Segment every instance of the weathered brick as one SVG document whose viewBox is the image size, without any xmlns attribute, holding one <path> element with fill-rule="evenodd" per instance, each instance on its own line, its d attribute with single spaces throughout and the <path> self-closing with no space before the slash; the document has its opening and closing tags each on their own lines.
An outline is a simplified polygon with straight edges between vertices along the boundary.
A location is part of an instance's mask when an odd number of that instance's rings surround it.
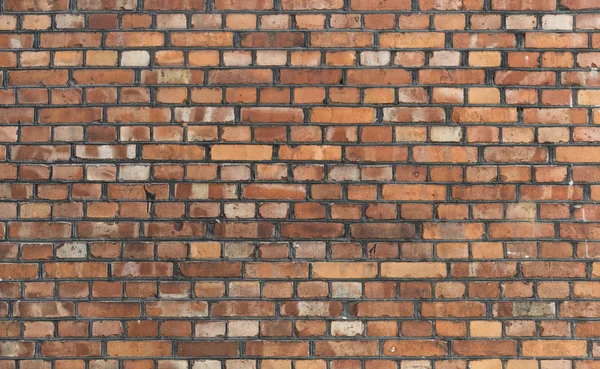
<svg viewBox="0 0 600 369">
<path fill-rule="evenodd" d="M 396 369 L 516 369 L 595 369 L 594 358 L 600 355 L 598 316 L 600 258 L 600 171 L 597 167 L 600 116 L 597 67 L 600 21 L 597 0 L 72 0 L 0 0 L 0 85 L 0 308 L 0 368 L 179 369 L 327 369 Z"/>
<path fill-rule="evenodd" d="M 13 314 L 17 317 L 33 318 L 54 317 L 70 317 L 74 316 L 74 304 L 71 302 L 17 302 L 13 307 Z"/>
<path fill-rule="evenodd" d="M 517 268 L 515 263 L 507 262 L 481 262 L 465 263 L 459 262 L 453 264 L 451 267 L 451 272 L 453 276 L 463 278 L 467 277 L 476 278 L 507 278 L 515 276 L 517 272 Z"/>
<path fill-rule="evenodd" d="M 111 341 L 107 343 L 107 354 L 111 357 L 128 357 L 167 356 L 171 356 L 172 348 L 170 342 L 162 341 L 138 341 L 131 340 L 127 341 Z"/>
<path fill-rule="evenodd" d="M 171 301 L 162 301 L 158 302 L 153 302 L 146 305 L 146 312 L 149 316 L 164 317 L 204 317 L 208 316 L 208 304 L 204 302 L 193 302 Z"/>
<path fill-rule="evenodd" d="M 344 233 L 343 224 L 339 223 L 285 223 L 281 225 L 281 233 L 282 237 L 295 239 L 300 238 L 337 238 L 342 237 Z"/>
<path fill-rule="evenodd" d="M 455 355 L 462 356 L 484 356 L 488 357 L 503 356 L 512 356 L 516 353 L 517 345 L 515 341 L 509 340 L 497 340 L 494 345 L 489 345 L 485 340 L 475 340 L 471 341 L 461 340 L 459 341 L 454 341 L 452 350 Z"/>
<path fill-rule="evenodd" d="M 383 199 L 390 200 L 418 201 L 421 200 L 444 200 L 446 197 L 446 190 L 445 186 L 439 185 L 399 185 L 392 184 L 388 185 L 383 185 L 382 192 Z"/>
<path fill-rule="evenodd" d="M 101 347 L 100 342 L 94 341 L 69 341 L 63 342 L 52 341 L 48 342 L 43 342 L 41 346 L 41 354 L 46 357 L 86 357 L 99 356 Z"/>
<path fill-rule="evenodd" d="M 203 0 L 177 0 L 173 1 L 155 0 L 144 1 L 144 10 L 204 10 L 205 5 Z"/>
<path fill-rule="evenodd" d="M 131 318 L 139 317 L 141 312 L 140 304 L 132 302 L 90 302 L 88 303 L 80 303 L 78 306 L 78 313 L 80 317 L 94 318 L 107 317 L 105 318 L 126 317 L 133 317 Z"/>
<path fill-rule="evenodd" d="M 550 357 L 570 357 L 585 356 L 587 351 L 586 341 L 580 340 L 564 341 L 556 340 L 551 342 L 545 341 L 524 341 L 522 344 L 523 356 Z"/>
<path fill-rule="evenodd" d="M 182 357 L 213 357 L 217 356 L 222 357 L 237 357 L 239 353 L 239 346 L 238 342 L 232 341 L 227 341 L 219 340 L 221 341 L 185 342 L 181 342 L 177 343 L 177 356 Z M 204 366 L 197 366 L 200 368 L 204 368 Z"/>
<path fill-rule="evenodd" d="M 362 224 L 354 224 L 350 226 L 350 231 L 353 239 L 390 239 L 394 238 L 405 239 L 412 239 L 416 233 L 413 225 L 409 224 L 381 223 L 364 223 Z"/>
<path fill-rule="evenodd" d="M 411 9 L 411 5 L 410 1 L 404 0 L 379 0 L 375 1 L 361 0 L 352 0 L 349 7 L 353 10 L 409 10 Z"/>
<path fill-rule="evenodd" d="M 374 341 L 356 341 L 352 342 L 346 341 L 319 341 L 316 345 L 316 356 L 333 357 L 345 357 L 349 356 L 356 357 L 372 356 L 378 354 L 378 344 Z"/>
<path fill-rule="evenodd" d="M 377 274 L 377 265 L 374 263 L 319 263 L 312 263 L 312 269 L 313 277 L 319 279 L 342 279 L 349 278 L 354 279 L 358 277 L 363 278 L 374 278 Z"/>
<path fill-rule="evenodd" d="M 267 145 L 214 145 L 211 150 L 211 159 L 217 161 L 235 161 L 239 160 L 246 161 L 272 160 L 273 148 Z"/>
<path fill-rule="evenodd" d="M 77 278 L 99 278 L 108 277 L 108 264 L 101 262 L 92 263 L 80 262 L 53 262 L 45 264 L 44 276 L 46 278 L 72 279 Z"/>
<path fill-rule="evenodd" d="M 485 315 L 485 306 L 482 302 L 426 302 L 421 303 L 421 310 L 424 317 L 452 317 L 456 318 L 475 317 L 480 317 Z"/>
<path fill-rule="evenodd" d="M 20 1 L 16 0 L 8 0 L 4 5 L 4 11 L 37 12 L 62 11 L 68 10 L 68 1 L 66 0 L 53 1 L 43 0 L 42 1 L 36 0 L 24 0 Z"/>
<path fill-rule="evenodd" d="M 212 262 L 187 262 L 180 265 L 180 272 L 184 275 L 190 277 L 240 277 L 242 274 L 242 267 L 241 263 L 233 262 L 226 263 Z"/>
<path fill-rule="evenodd" d="M 405 48 L 410 49 L 433 48 L 443 48 L 445 39 L 443 33 L 432 32 L 430 33 L 385 33 L 380 38 L 380 46 L 384 48 Z"/>
<path fill-rule="evenodd" d="M 412 317 L 414 313 L 414 307 L 412 302 L 359 302 L 352 306 L 352 311 L 354 316 L 359 317 Z"/>
<path fill-rule="evenodd" d="M 324 107 L 320 108 L 315 108 L 311 109 L 310 120 L 313 123 L 327 123 L 352 124 L 371 123 L 375 122 L 375 111 L 371 108 L 333 108 Z"/>
<path fill-rule="evenodd" d="M 222 301 L 215 303 L 212 307 L 212 312 L 213 316 L 221 317 L 221 316 L 225 317 L 248 316 L 273 316 L 275 313 L 275 307 L 272 302 L 250 301 Z"/>
<path fill-rule="evenodd" d="M 342 306 L 340 302 L 326 301 L 306 301 L 294 302 L 290 301 L 281 305 L 280 311 L 283 316 L 310 317 L 318 317 L 316 316 L 325 317 L 340 317 L 342 313 Z"/>
<path fill-rule="evenodd" d="M 446 356 L 449 347 L 445 341 L 425 340 L 411 340 L 409 341 L 385 341 L 383 347 L 384 355 L 389 356 L 407 356 L 411 357 L 416 356 L 424 356 L 431 357 Z"/>
<path fill-rule="evenodd" d="M 302 185 L 271 184 L 252 184 L 244 186 L 242 192 L 243 198 L 254 199 L 260 199 L 301 200 L 305 198 L 306 194 L 306 188 Z"/>
<path fill-rule="evenodd" d="M 555 304 L 551 302 L 547 303 L 541 302 L 533 302 L 503 302 L 493 306 L 494 316 L 503 317 L 554 317 L 556 311 Z"/>
<path fill-rule="evenodd" d="M 446 264 L 444 263 L 399 262 L 387 262 L 381 264 L 381 276 L 388 278 L 414 278 L 418 279 L 423 278 L 444 278 L 446 275 Z"/>
</svg>

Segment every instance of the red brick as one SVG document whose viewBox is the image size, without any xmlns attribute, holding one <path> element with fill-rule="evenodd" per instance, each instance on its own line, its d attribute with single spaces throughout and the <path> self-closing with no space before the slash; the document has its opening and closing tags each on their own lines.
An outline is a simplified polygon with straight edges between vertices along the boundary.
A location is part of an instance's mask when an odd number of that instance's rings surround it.
<svg viewBox="0 0 600 369">
<path fill-rule="evenodd" d="M 406 239 L 410 239 L 414 237 L 415 231 L 414 226 L 410 224 L 379 223 L 376 224 L 366 223 L 361 224 L 354 224 L 350 226 L 350 230 L 352 238 L 359 239 L 388 239 L 393 238 Z"/>
<path fill-rule="evenodd" d="M 33 318 L 54 317 L 73 317 L 75 308 L 73 302 L 17 302 L 13 307 L 13 314 L 17 317 Z"/>
<path fill-rule="evenodd" d="M 526 33 L 525 38 L 525 46 L 529 48 L 588 48 L 588 40 L 586 34 L 574 33 Z"/>
<path fill-rule="evenodd" d="M 88 357 L 100 355 L 100 342 L 73 341 L 63 342 L 58 342 L 44 342 L 41 346 L 41 355 L 48 357 L 58 357 L 62 356 L 73 357 Z"/>
<path fill-rule="evenodd" d="M 492 9 L 497 10 L 556 10 L 556 3 L 550 0 L 542 0 L 533 2 L 529 1 L 517 0 L 492 0 Z"/>
<path fill-rule="evenodd" d="M 414 309 L 413 303 L 409 302 L 359 302 L 352 306 L 352 312 L 354 316 L 359 317 L 413 317 Z"/>
<path fill-rule="evenodd" d="M 545 148 L 529 147 L 514 147 L 507 146 L 503 147 L 489 147 L 484 150 L 484 157 L 487 162 L 510 162 L 514 163 L 529 162 L 546 162 L 548 159 L 548 153 Z"/>
<path fill-rule="evenodd" d="M 571 0 L 561 0 L 561 5 L 566 7 L 567 8 L 572 10 L 591 9 L 595 9 L 599 8 L 599 5 L 593 0 L 583 0 L 579 1 Z"/>
<path fill-rule="evenodd" d="M 267 84 L 272 82 L 272 71 L 267 69 L 255 69 L 251 70 L 237 69 L 229 69 L 225 70 L 213 70 L 209 71 L 208 84 L 227 84 L 250 83 Z"/>
<path fill-rule="evenodd" d="M 274 316 L 275 309 L 274 304 L 270 302 L 250 301 L 221 301 L 223 302 L 218 302 L 212 306 L 212 312 L 213 316 L 222 317 L 249 316 Z"/>
<path fill-rule="evenodd" d="M 516 41 L 514 35 L 510 34 L 479 33 L 471 33 L 465 34 L 458 33 L 453 35 L 453 46 L 457 48 L 491 48 L 491 45 L 496 45 L 493 47 L 508 48 L 514 48 L 516 45 Z"/>
<path fill-rule="evenodd" d="M 384 48 L 403 48 L 410 49 L 433 48 L 444 48 L 445 38 L 443 33 L 433 32 L 429 33 L 386 33 L 380 36 L 380 46 Z"/>
<path fill-rule="evenodd" d="M 249 356 L 258 357 L 282 356 L 285 357 L 302 357 L 307 355 L 308 351 L 308 343 L 306 342 L 273 341 L 250 341 L 252 342 L 247 342 L 246 347 Z"/>
<path fill-rule="evenodd" d="M 172 346 L 170 342 L 164 341 L 134 341 L 131 340 L 127 341 L 109 341 L 107 344 L 107 355 L 111 357 L 132 357 L 161 356 L 171 356 Z"/>
<path fill-rule="evenodd" d="M 21 239 L 35 239 L 46 238 L 47 234 L 52 234 L 54 238 L 66 239 L 70 237 L 71 233 L 71 224 L 67 223 L 57 223 L 17 222 L 13 222 L 10 226 L 8 234 L 10 238 Z"/>
<path fill-rule="evenodd" d="M 9 75 L 10 79 L 9 83 L 13 86 L 51 86 L 66 85 L 68 78 L 68 70 L 39 70 L 37 71 L 11 71 Z"/>
<path fill-rule="evenodd" d="M 425 302 L 421 303 L 421 308 L 422 316 L 427 317 L 452 317 L 456 318 L 475 317 L 481 317 L 485 315 L 485 304 L 478 302 Z"/>
<path fill-rule="evenodd" d="M 374 341 L 356 341 L 352 342 L 346 341 L 320 341 L 316 343 L 316 355 L 326 357 L 356 357 L 373 356 L 378 354 L 378 344 Z"/>
<path fill-rule="evenodd" d="M 273 148 L 267 145 L 212 145 L 211 156 L 212 160 L 219 161 L 225 161 L 236 160 L 249 161 L 272 160 Z"/>
<path fill-rule="evenodd" d="M 438 224 L 426 223 L 423 226 L 423 239 L 477 239 L 483 237 L 484 228 L 482 223 L 473 223 L 465 225 L 461 223 L 442 223 Z"/>
<path fill-rule="evenodd" d="M 499 223 L 491 224 L 489 228 L 490 237 L 495 239 L 502 238 L 525 238 L 533 235 L 535 238 L 547 238 L 554 237 L 555 234 L 553 225 L 548 223 L 527 223 L 527 224 L 515 222 L 513 223 Z"/>
<path fill-rule="evenodd" d="M 412 79 L 410 73 L 404 70 L 398 69 L 367 69 L 363 70 L 351 69 L 347 73 L 347 82 L 352 85 L 407 85 L 411 83 Z"/>
<path fill-rule="evenodd" d="M 183 275 L 193 277 L 232 277 L 241 276 L 242 272 L 242 267 L 240 263 L 232 262 L 223 264 L 218 262 L 189 262 L 180 264 L 180 271 Z"/>
<path fill-rule="evenodd" d="M 310 0 L 304 1 L 299 3 L 292 0 L 282 0 L 282 8 L 285 10 L 328 10 L 341 9 L 343 6 L 343 0 Z"/>
<path fill-rule="evenodd" d="M 208 314 L 208 305 L 204 302 L 188 302 L 162 301 L 160 302 L 151 302 L 146 305 L 146 313 L 148 316 L 165 317 L 206 317 Z"/>
<path fill-rule="evenodd" d="M 344 233 L 343 225 L 334 223 L 285 223 L 281 225 L 281 233 L 282 237 L 295 239 L 300 238 L 335 238 L 342 237 Z"/>
<path fill-rule="evenodd" d="M 308 278 L 308 263 L 281 263 L 269 262 L 267 263 L 247 263 L 245 269 L 246 276 L 250 278 L 270 279 L 273 278 Z"/>
<path fill-rule="evenodd" d="M 506 340 L 497 340 L 493 346 L 483 340 L 465 341 L 462 340 L 453 342 L 452 350 L 455 355 L 462 356 L 481 356 L 485 357 L 504 356 L 512 356 L 516 354 L 517 346 L 516 341 Z"/>
<path fill-rule="evenodd" d="M 373 42 L 373 36 L 367 33 L 353 32 L 316 32 L 311 34 L 311 38 L 310 47 L 316 47 L 327 48 L 346 47 L 350 46 L 352 47 L 361 48 L 370 47 Z"/>
<path fill-rule="evenodd" d="M 553 340 L 552 342 L 544 341 L 523 341 L 522 344 L 523 356 L 550 357 L 570 357 L 585 356 L 587 352 L 587 345 L 586 341 L 580 340 L 571 340 L 567 341 Z"/>
<path fill-rule="evenodd" d="M 384 199 L 389 200 L 415 201 L 424 200 L 444 200 L 446 197 L 446 190 L 445 186 L 439 185 L 402 185 L 391 184 L 382 186 L 382 195 Z"/>
<path fill-rule="evenodd" d="M 44 33 L 40 35 L 40 45 L 44 48 L 64 48 L 81 46 L 82 47 L 99 47 L 101 43 L 101 33 L 91 33 L 87 32 L 73 33 L 51 32 L 53 33 Z"/>
<path fill-rule="evenodd" d="M 443 341 L 429 340 L 411 340 L 409 341 L 385 341 L 383 348 L 384 355 L 389 356 L 423 356 L 432 357 L 447 356 L 448 348 L 447 342 Z"/>
<path fill-rule="evenodd" d="M 38 274 L 38 264 L 28 264 L 3 264 L 0 273 L 0 277 L 2 280 L 23 279 L 36 279 Z M 8 259 L 8 255 L 4 253 L 4 257 Z"/>
<path fill-rule="evenodd" d="M 222 341 L 185 342 L 179 342 L 177 345 L 177 356 L 182 357 L 237 357 L 239 353 L 239 344 L 235 341 Z"/>
<path fill-rule="evenodd" d="M 406 0 L 378 0 L 374 1 L 364 0 L 352 0 L 349 7 L 353 10 L 366 10 L 370 11 L 375 10 L 379 11 L 384 10 L 411 10 L 411 5 L 410 1 Z"/>
<path fill-rule="evenodd" d="M 100 278 L 108 276 L 108 264 L 101 262 L 90 263 L 80 262 L 54 262 L 50 263 L 45 263 L 44 276 L 48 278 Z"/>
<path fill-rule="evenodd" d="M 306 195 L 306 191 L 305 187 L 301 185 L 269 184 L 252 184 L 244 186 L 242 193 L 244 198 L 253 199 L 278 199 L 299 200 L 303 200 Z"/>
<path fill-rule="evenodd" d="M 194 10 L 199 11 L 204 10 L 204 1 L 200 0 L 178 0 L 166 2 L 162 0 L 149 0 L 144 3 L 144 10 Z"/>
<path fill-rule="evenodd" d="M 29 0 L 8 0 L 4 5 L 4 10 L 10 12 L 14 11 L 25 12 L 37 12 L 60 11 L 65 11 L 69 9 L 68 0 L 51 1 L 45 0 L 41 1 Z"/>
</svg>

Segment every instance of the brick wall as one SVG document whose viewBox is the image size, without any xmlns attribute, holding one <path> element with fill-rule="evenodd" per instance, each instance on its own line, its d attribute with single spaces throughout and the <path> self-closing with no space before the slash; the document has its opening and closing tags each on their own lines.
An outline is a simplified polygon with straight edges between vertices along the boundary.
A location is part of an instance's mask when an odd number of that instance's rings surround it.
<svg viewBox="0 0 600 369">
<path fill-rule="evenodd" d="M 600 341 L 600 179 L 600 74 L 600 0 L 0 0 L 0 369 L 600 369 Z"/>
</svg>

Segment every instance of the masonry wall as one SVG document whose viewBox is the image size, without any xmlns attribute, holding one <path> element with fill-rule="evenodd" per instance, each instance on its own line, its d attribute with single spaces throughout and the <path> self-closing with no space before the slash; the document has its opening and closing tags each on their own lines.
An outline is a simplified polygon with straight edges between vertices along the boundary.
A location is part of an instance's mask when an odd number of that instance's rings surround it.
<svg viewBox="0 0 600 369">
<path fill-rule="evenodd" d="M 600 0 L 0 0 L 0 369 L 598 369 L 600 353 L 600 145 L 600 74 Z"/>
</svg>

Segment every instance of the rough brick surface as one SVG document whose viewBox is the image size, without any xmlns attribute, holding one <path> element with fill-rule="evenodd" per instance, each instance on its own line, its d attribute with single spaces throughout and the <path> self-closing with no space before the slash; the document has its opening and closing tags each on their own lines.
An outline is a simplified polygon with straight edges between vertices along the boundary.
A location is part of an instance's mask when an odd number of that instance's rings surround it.
<svg viewBox="0 0 600 369">
<path fill-rule="evenodd" d="M 600 51 L 600 0 L 0 0 L 0 369 L 600 369 L 600 232 Z"/>
</svg>

